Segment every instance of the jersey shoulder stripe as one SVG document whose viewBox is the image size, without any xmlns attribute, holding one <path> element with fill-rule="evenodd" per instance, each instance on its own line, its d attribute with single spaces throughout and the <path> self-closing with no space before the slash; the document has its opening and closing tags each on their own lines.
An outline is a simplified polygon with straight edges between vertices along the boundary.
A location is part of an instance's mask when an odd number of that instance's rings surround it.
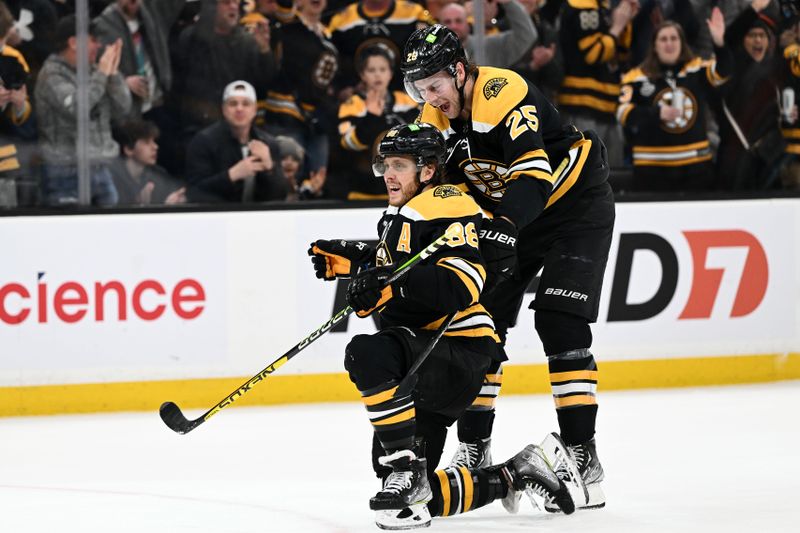
<svg viewBox="0 0 800 533">
<path fill-rule="evenodd" d="M 430 19 L 424 7 L 417 3 L 401 0 L 396 2 L 394 11 L 390 17 L 400 19 L 411 21 L 429 21 Z"/>
<path fill-rule="evenodd" d="M 425 103 L 419 118 L 417 122 L 423 122 L 431 124 L 441 131 L 446 141 L 455 131 L 450 125 L 449 119 L 440 111 L 429 104 Z"/>
<path fill-rule="evenodd" d="M 367 113 L 366 104 L 363 98 L 357 94 L 353 94 L 348 100 L 340 105 L 338 116 L 340 119 L 348 116 L 357 117 L 361 117 L 366 116 Z"/>
<path fill-rule="evenodd" d="M 354 3 L 349 5 L 341 11 L 335 15 L 334 15 L 329 24 L 327 30 L 332 33 L 338 31 L 345 31 L 354 25 L 367 23 L 358 15 L 358 3 Z"/>
<path fill-rule="evenodd" d="M 568 0 L 569 6 L 575 9 L 600 9 L 600 2 L 597 0 Z"/>
<path fill-rule="evenodd" d="M 410 97 L 405 91 L 393 91 L 393 95 L 395 102 L 393 111 L 405 111 L 413 109 L 418 108 L 417 102 Z"/>
<path fill-rule="evenodd" d="M 490 67 L 480 67 L 478 76 L 474 86 L 472 98 L 472 126 L 474 131 L 481 132 L 489 131 L 498 125 L 528 94 L 529 88 L 527 82 L 518 74 L 510 70 Z"/>
<path fill-rule="evenodd" d="M 413 221 L 427 221 L 444 218 L 460 218 L 473 216 L 481 214 L 480 208 L 470 195 L 464 193 L 457 186 L 446 184 L 448 185 L 440 185 L 425 191 L 412 199 L 400 209 L 398 214 Z"/>
<path fill-rule="evenodd" d="M 647 78 L 642 69 L 638 67 L 632 69 L 623 75 L 621 82 L 621 84 L 630 84 L 641 81 L 645 81 Z"/>
</svg>

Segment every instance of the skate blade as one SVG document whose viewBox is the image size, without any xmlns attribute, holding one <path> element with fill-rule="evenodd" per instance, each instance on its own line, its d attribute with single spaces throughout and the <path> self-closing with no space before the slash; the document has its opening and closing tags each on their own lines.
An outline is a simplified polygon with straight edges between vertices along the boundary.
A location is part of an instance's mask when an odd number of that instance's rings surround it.
<svg viewBox="0 0 800 533">
<path fill-rule="evenodd" d="M 507 496 L 502 499 L 502 504 L 508 513 L 513 514 L 517 514 L 519 510 L 522 493 L 518 491 L 514 491 L 513 495 L 510 492 Z"/>
<path fill-rule="evenodd" d="M 561 438 L 555 433 L 551 433 L 546 436 L 541 445 L 544 454 L 554 471 L 561 462 L 566 468 L 570 478 L 569 480 L 563 480 L 577 509 L 583 508 L 587 506 L 591 500 L 588 488 L 584 483 L 582 478 L 575 463 L 570 456 L 566 446 Z"/>
<path fill-rule="evenodd" d="M 592 510 L 604 508 L 606 503 L 604 494 L 600 485 L 600 483 L 592 483 L 594 484 L 585 485 L 589 496 L 587 503 L 578 507 L 577 505 L 575 510 Z M 549 505 L 544 508 L 549 513 L 561 513 L 562 511 L 557 506 Z"/>
<path fill-rule="evenodd" d="M 431 526 L 431 517 L 426 503 L 418 503 L 402 509 L 389 509 L 376 511 L 376 517 L 375 522 L 378 527 L 385 530 L 406 530 L 423 528 Z"/>
<path fill-rule="evenodd" d="M 536 511 L 541 511 L 545 508 L 546 502 L 546 498 L 545 498 L 534 491 L 532 489 L 526 488 L 525 493 L 530 500 L 532 505 Z"/>
</svg>

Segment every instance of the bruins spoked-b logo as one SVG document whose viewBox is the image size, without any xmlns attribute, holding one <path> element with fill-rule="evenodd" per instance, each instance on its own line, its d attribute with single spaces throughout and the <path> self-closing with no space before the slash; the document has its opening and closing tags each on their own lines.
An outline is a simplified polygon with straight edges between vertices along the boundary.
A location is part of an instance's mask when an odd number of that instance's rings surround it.
<svg viewBox="0 0 800 533">
<path fill-rule="evenodd" d="M 680 114 L 673 120 L 666 122 L 662 121 L 660 124 L 661 128 L 667 132 L 676 134 L 683 133 L 691 129 L 697 120 L 698 104 L 695 95 L 687 88 L 678 87 L 674 89 L 670 88 L 663 89 L 655 96 L 654 101 L 657 106 L 666 105 L 677 109 Z"/>
<path fill-rule="evenodd" d="M 488 100 L 493 97 L 498 96 L 501 90 L 508 84 L 508 79 L 500 77 L 489 79 L 484 86 L 483 91 L 484 97 Z"/>
<path fill-rule="evenodd" d="M 489 160 L 466 159 L 459 165 L 462 171 L 473 187 L 489 199 L 496 201 L 500 201 L 505 193 L 506 184 L 503 178 L 508 169 L 502 166 L 497 162 Z"/>
<path fill-rule="evenodd" d="M 435 188 L 433 192 L 435 197 L 447 198 L 457 196 L 461 196 L 462 192 L 456 186 L 450 185 L 440 185 Z"/>
</svg>

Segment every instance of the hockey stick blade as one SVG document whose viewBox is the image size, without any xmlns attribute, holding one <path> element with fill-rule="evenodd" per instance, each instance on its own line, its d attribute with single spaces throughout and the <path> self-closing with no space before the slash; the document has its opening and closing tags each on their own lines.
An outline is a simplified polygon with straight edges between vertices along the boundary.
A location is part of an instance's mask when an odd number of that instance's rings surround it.
<svg viewBox="0 0 800 533">
<path fill-rule="evenodd" d="M 165 402 L 160 406 L 159 413 L 161 418 L 166 425 L 175 432 L 181 434 L 186 434 L 202 422 L 202 416 L 200 419 L 191 421 L 186 418 L 179 407 L 174 402 Z"/>
<path fill-rule="evenodd" d="M 188 420 L 177 405 L 173 402 L 166 402 L 161 405 L 159 412 L 161 418 L 165 425 L 178 434 L 186 434 L 202 424 L 222 409 L 230 405 L 296 355 L 333 328 L 339 322 L 354 312 L 351 306 L 347 306 L 336 314 L 279 358 L 251 378 L 200 417 L 194 420 Z M 449 241 L 458 237 L 460 231 L 452 226 L 448 231 L 403 264 L 386 280 L 384 287 L 389 285 L 404 275 L 417 264 L 434 254 Z"/>
</svg>

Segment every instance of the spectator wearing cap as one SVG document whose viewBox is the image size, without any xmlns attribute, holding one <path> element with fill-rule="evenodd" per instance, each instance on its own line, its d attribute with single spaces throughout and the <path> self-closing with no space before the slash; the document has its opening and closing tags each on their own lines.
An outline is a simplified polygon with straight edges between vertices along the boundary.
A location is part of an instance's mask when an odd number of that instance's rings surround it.
<svg viewBox="0 0 800 533">
<path fill-rule="evenodd" d="M 271 46 L 269 25 L 259 25 L 254 33 L 249 33 L 240 23 L 240 0 L 202 0 L 201 9 L 196 22 L 182 31 L 174 50 L 174 82 L 173 91 L 179 106 L 180 121 L 183 139 L 188 140 L 201 129 L 220 119 L 219 101 L 226 85 L 236 80 L 243 80 L 255 87 L 259 95 L 265 94 L 277 71 L 277 66 Z"/>
<path fill-rule="evenodd" d="M 285 136 L 277 136 L 276 140 L 279 146 L 281 157 L 280 164 L 286 180 L 289 191 L 286 200 L 291 202 L 307 198 L 301 194 L 301 188 L 304 181 L 304 174 L 303 163 L 305 156 L 305 151 L 301 145 L 291 137 Z"/>
<path fill-rule="evenodd" d="M 240 203 L 285 200 L 289 191 L 280 164 L 280 150 L 274 138 L 254 125 L 256 114 L 256 92 L 251 84 L 242 79 L 231 83 L 224 88 L 222 102 L 222 119 L 200 131 L 191 141 L 187 149 L 186 177 L 188 184 L 187 194 L 189 201 L 207 203 Z"/>
<path fill-rule="evenodd" d="M 37 123 L 40 140 L 39 144 L 42 161 L 42 201 L 48 205 L 73 204 L 77 202 L 77 164 L 76 155 L 77 133 L 77 40 L 75 34 L 76 17 L 72 15 L 60 20 L 56 28 L 56 51 L 44 62 L 34 89 L 34 106 L 37 111 Z M 108 45 L 98 59 L 100 45 L 92 32 L 88 39 L 88 57 L 90 72 L 88 91 L 89 105 L 89 122 L 88 151 L 91 162 L 91 200 L 93 205 L 107 206 L 116 204 L 118 196 L 106 164 L 118 155 L 119 147 L 111 135 L 111 116 L 122 117 L 129 112 L 132 104 L 131 93 L 118 69 L 122 47 L 120 40 Z"/>
<path fill-rule="evenodd" d="M 777 82 L 778 74 L 783 67 L 783 59 L 777 50 L 775 34 L 778 14 L 769 7 L 770 0 L 754 0 L 749 7 L 742 11 L 726 29 L 725 40 L 734 53 L 734 71 L 727 84 L 723 86 L 717 116 L 720 132 L 720 142 L 717 159 L 719 187 L 723 190 L 760 190 L 777 185 L 778 163 L 782 157 L 785 144 L 780 129 L 780 88 Z"/>
</svg>

